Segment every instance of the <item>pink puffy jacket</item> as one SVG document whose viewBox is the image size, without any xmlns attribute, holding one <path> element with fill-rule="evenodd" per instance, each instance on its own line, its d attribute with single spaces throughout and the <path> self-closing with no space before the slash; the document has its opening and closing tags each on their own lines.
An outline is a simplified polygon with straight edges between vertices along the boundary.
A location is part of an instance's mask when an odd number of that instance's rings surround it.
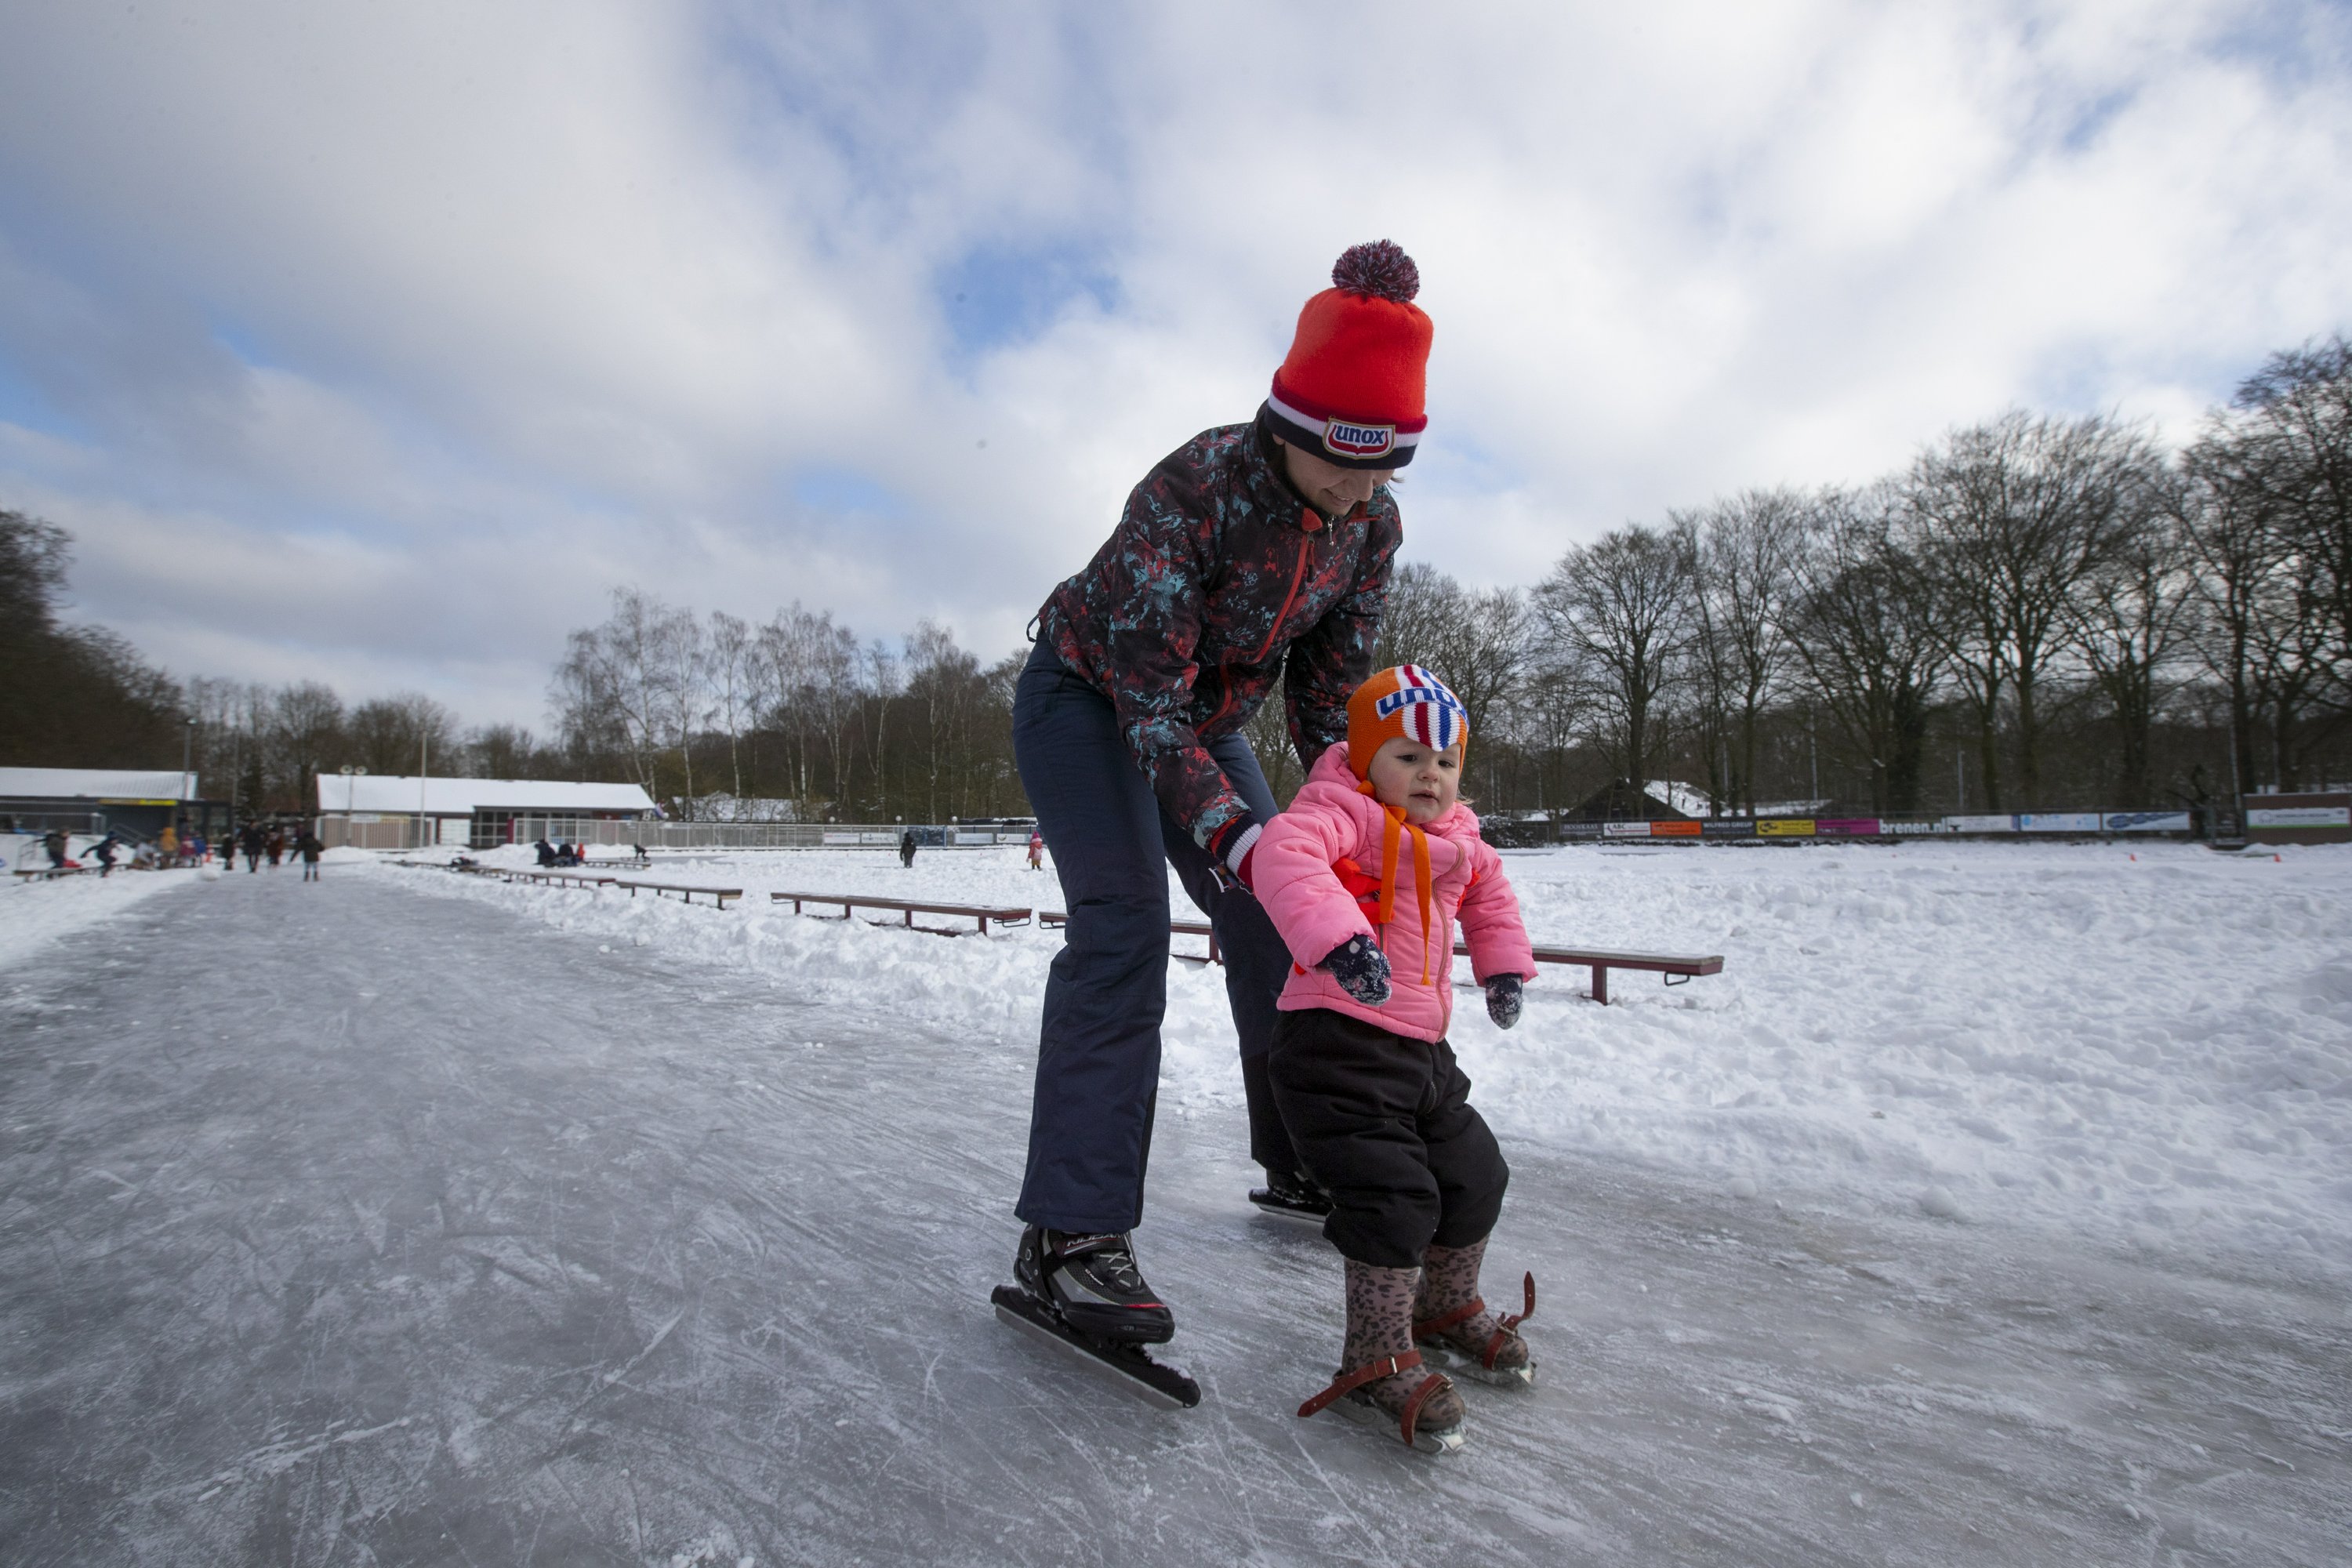
<svg viewBox="0 0 2352 1568">
<path fill-rule="evenodd" d="M 1294 956 L 1294 972 L 1277 1004 L 1285 1012 L 1321 1007 L 1363 1019 L 1401 1036 L 1432 1041 L 1444 1038 L 1452 1009 L 1454 926 L 1457 914 L 1480 982 L 1506 973 L 1534 979 L 1534 959 L 1517 901 L 1496 852 L 1482 840 L 1475 814 L 1459 804 L 1425 826 L 1434 931 L 1423 931 L 1413 853 L 1399 853 L 1391 922 L 1379 928 L 1335 872 L 1336 863 L 1351 858 L 1370 876 L 1381 872 L 1389 810 L 1358 787 L 1343 742 L 1323 752 L 1292 805 L 1266 826 L 1254 851 L 1253 889 Z M 1391 994 L 1383 1007 L 1369 1007 L 1349 997 L 1332 976 L 1314 966 L 1335 949 L 1358 934 L 1372 934 L 1391 966 Z"/>
</svg>

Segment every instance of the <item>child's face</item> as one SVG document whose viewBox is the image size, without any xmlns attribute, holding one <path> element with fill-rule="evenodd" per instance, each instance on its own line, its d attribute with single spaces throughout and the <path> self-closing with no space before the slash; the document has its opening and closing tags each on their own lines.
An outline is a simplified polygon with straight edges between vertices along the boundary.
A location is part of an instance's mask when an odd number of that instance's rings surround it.
<svg viewBox="0 0 2352 1568">
<path fill-rule="evenodd" d="M 1461 741 L 1441 752 L 1405 737 L 1391 737 L 1375 752 L 1367 773 L 1376 798 L 1385 805 L 1402 808 L 1408 820 L 1419 826 L 1435 820 L 1456 805 L 1464 746 Z"/>
</svg>

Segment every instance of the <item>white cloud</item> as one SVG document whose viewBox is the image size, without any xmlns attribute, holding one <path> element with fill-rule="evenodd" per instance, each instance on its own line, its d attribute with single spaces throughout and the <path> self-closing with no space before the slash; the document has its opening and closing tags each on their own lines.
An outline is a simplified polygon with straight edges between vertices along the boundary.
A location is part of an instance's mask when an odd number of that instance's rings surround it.
<svg viewBox="0 0 2352 1568">
<path fill-rule="evenodd" d="M 1437 330 L 1431 449 L 1406 489 L 1410 552 L 1477 583 L 1535 575 L 1572 539 L 1746 485 L 1867 479 L 1950 426 L 2022 402 L 2153 416 L 2176 436 L 2266 353 L 2352 321 L 2345 20 L 2318 5 L 1530 5 L 1449 12 L 1402 5 L 696 10 L 614 2 L 520 6 L 39 8 L 0 26 L 0 503 L 37 509 L 80 535 L 82 603 L 179 670 L 252 675 L 333 668 L 349 696 L 422 685 L 477 719 L 537 719 L 545 667 L 615 582 L 755 617 L 796 596 L 877 636 L 935 615 L 986 654 L 1010 644 L 1050 584 L 1090 554 L 1143 468 L 1199 428 L 1253 409 L 1303 300 L 1346 243 L 1387 234 L 1417 255 Z M 934 285 L 982 250 L 1016 288 L 1024 259 L 1109 278 L 1108 304 L 1082 288 L 1006 339 L 963 340 Z M 891 507 L 832 510 L 800 486 L 814 473 L 863 475 Z"/>
</svg>

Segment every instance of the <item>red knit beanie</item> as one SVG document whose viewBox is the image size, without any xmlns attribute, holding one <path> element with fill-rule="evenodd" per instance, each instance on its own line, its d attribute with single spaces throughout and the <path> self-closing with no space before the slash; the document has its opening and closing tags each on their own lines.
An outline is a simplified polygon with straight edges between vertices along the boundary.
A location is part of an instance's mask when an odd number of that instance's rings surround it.
<svg viewBox="0 0 2352 1568">
<path fill-rule="evenodd" d="M 1410 462 L 1424 426 L 1425 367 L 1433 335 L 1431 321 L 1412 301 L 1420 287 L 1417 269 L 1409 256 L 1389 240 L 1349 247 L 1333 268 L 1334 287 L 1312 297 L 1300 312 L 1293 344 L 1273 380 L 1267 411 L 1276 435 L 1339 467 L 1387 469 Z"/>
</svg>

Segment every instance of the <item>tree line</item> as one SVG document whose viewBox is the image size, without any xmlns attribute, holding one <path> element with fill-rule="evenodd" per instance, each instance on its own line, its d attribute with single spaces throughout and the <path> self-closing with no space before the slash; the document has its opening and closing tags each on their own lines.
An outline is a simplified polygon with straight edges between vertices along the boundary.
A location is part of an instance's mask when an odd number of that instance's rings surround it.
<svg viewBox="0 0 2352 1568">
<path fill-rule="evenodd" d="M 633 588 L 614 590 L 610 615 L 598 625 L 572 632 L 551 682 L 548 700 L 563 752 L 635 782 L 689 818 L 940 822 L 1024 814 L 1026 805 L 1013 767 L 1010 741 L 1011 694 L 1026 648 L 985 665 L 937 623 L 923 619 L 896 645 L 861 638 L 830 612 L 793 604 L 759 625 L 719 611 L 705 616 Z"/>
<path fill-rule="evenodd" d="M 2057 417 L 2016 411 L 1945 435 L 1900 471 L 1855 487 L 1750 489 L 1570 547 L 1534 585 L 1470 593 L 1428 566 L 1406 566 L 1392 589 L 1379 658 L 1423 663 L 1454 684 L 1472 714 L 1471 785 L 1487 809 L 1561 810 L 1597 801 L 1624 811 L 1649 780 L 1686 780 L 1727 815 L 1803 802 L 1860 815 L 2198 805 L 2352 778 L 2352 345 L 2342 335 L 2272 356 L 2180 452 L 2166 452 L 2143 427 L 2108 416 Z M 1270 756 L 1279 721 L 1261 720 L 1260 752 Z"/>
<path fill-rule="evenodd" d="M 1537 583 L 1473 590 L 1425 563 L 1394 574 L 1375 658 L 1424 664 L 1453 684 L 1471 714 L 1470 793 L 1486 811 L 1564 813 L 1595 801 L 1626 812 L 1650 780 L 1683 780 L 1727 813 L 1807 802 L 1868 814 L 2199 805 L 2352 777 L 2352 342 L 2338 335 L 2271 356 L 2178 452 L 2119 418 L 2007 413 L 1931 442 L 1902 470 L 1856 486 L 1746 490 L 1570 547 Z M 761 623 L 671 605 L 637 589 L 615 590 L 604 620 L 570 634 L 547 693 L 551 738 L 509 724 L 467 729 L 442 703 L 414 692 L 346 705 L 330 686 L 172 679 L 112 635 L 59 621 L 69 540 L 50 523 L 0 511 L 0 760 L 37 765 L 173 767 L 188 736 L 208 795 L 269 809 L 309 809 L 320 771 L 629 780 L 687 816 L 938 822 L 1025 813 L 1010 749 L 1011 694 L 1026 649 L 987 662 L 929 620 L 891 644 L 795 602 Z M 1253 740 L 1282 799 L 1300 782 L 1276 695 L 1252 722 Z"/>
</svg>

